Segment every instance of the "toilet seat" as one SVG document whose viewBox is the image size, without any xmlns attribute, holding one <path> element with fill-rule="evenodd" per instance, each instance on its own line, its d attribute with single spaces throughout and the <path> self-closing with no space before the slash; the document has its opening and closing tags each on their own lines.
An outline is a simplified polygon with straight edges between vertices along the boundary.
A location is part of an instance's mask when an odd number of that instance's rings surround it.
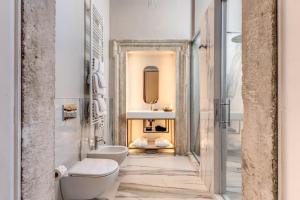
<svg viewBox="0 0 300 200">
<path fill-rule="evenodd" d="M 85 158 L 85 159 L 75 164 L 68 172 L 69 176 L 84 177 L 102 177 L 107 176 L 114 173 L 115 172 L 119 169 L 118 163 L 116 161 L 108 159 L 99 159 Z"/>
</svg>

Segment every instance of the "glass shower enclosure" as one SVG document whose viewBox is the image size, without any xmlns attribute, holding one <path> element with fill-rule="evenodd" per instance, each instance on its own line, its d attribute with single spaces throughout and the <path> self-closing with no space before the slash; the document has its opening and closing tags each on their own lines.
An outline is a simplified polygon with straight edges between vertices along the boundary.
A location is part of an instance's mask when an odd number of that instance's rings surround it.
<svg viewBox="0 0 300 200">
<path fill-rule="evenodd" d="M 192 43 L 191 70 L 191 107 L 190 136 L 191 151 L 200 164 L 203 176 L 202 178 L 206 186 L 213 188 L 212 192 L 220 194 L 227 200 L 241 200 L 241 188 L 242 184 L 241 171 L 241 137 L 243 125 L 242 77 L 242 0 L 214 0 L 211 4 L 203 16 L 200 32 L 194 39 Z M 214 34 L 219 34 L 215 38 Z"/>
<path fill-rule="evenodd" d="M 221 136 L 222 144 L 221 153 L 222 163 L 221 169 L 222 178 L 221 176 L 222 193 L 225 199 L 234 200 L 241 200 L 242 185 L 241 170 L 241 137 L 243 125 L 243 111 L 242 88 L 242 11 L 242 0 L 228 0 L 223 2 L 222 15 L 223 28 L 222 35 L 222 49 L 221 82 L 221 94 L 223 113 L 222 117 L 224 122 L 221 128 Z"/>
</svg>

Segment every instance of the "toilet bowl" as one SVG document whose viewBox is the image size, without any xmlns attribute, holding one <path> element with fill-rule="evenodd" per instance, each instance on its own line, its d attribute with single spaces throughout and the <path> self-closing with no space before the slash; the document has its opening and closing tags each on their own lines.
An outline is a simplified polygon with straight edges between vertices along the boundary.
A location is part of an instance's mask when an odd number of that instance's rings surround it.
<svg viewBox="0 0 300 200">
<path fill-rule="evenodd" d="M 68 176 L 63 177 L 61 180 L 61 189 L 64 200 L 75 200 L 92 199 L 98 197 L 106 191 L 112 187 L 115 181 L 118 176 L 119 171 L 119 167 L 117 162 L 113 160 L 105 159 L 91 159 L 87 158 L 75 164 L 68 172 Z"/>
<path fill-rule="evenodd" d="M 97 149 L 97 150 L 90 151 L 87 155 L 88 159 L 89 158 L 111 159 L 117 161 L 120 166 L 123 161 L 124 161 L 128 154 L 128 148 L 124 146 L 120 146 L 114 145 L 116 146 L 110 145 L 106 145 L 108 146 L 99 146 Z"/>
</svg>

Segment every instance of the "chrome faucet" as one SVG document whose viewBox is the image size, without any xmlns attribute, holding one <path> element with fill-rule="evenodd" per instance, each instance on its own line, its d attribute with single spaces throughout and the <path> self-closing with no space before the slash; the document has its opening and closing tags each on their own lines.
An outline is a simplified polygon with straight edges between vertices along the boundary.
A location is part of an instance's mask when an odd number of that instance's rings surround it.
<svg viewBox="0 0 300 200">
<path fill-rule="evenodd" d="M 102 142 L 104 144 L 106 144 L 106 142 L 103 137 L 97 136 L 95 136 L 95 149 L 97 149 L 98 145 Z"/>
<path fill-rule="evenodd" d="M 153 105 L 157 103 L 158 102 L 158 98 L 155 99 L 150 102 L 151 107 L 150 105 L 150 108 L 152 112 L 153 110 Z"/>
</svg>

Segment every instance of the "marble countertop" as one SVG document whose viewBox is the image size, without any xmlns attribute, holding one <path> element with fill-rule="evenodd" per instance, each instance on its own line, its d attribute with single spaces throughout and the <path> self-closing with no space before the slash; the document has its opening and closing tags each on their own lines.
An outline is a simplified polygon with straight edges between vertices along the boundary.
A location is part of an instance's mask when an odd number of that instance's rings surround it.
<svg viewBox="0 0 300 200">
<path fill-rule="evenodd" d="M 126 115 L 127 119 L 175 119 L 176 117 L 176 112 L 172 111 L 174 112 L 157 111 L 143 110 L 138 110 L 136 111 L 128 111 Z"/>
</svg>

